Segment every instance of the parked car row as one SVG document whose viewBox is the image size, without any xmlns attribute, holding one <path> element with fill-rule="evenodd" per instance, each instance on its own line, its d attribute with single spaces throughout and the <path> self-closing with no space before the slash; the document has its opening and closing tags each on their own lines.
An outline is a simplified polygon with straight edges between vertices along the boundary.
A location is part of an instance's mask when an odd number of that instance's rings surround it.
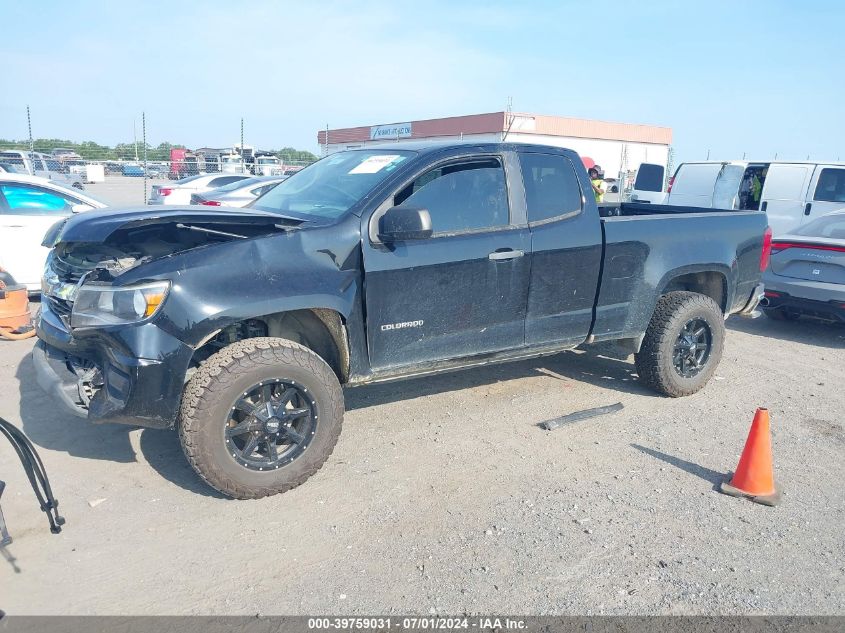
<svg viewBox="0 0 845 633">
<path fill-rule="evenodd" d="M 0 155 L 0 163 L 6 173 L 17 172 L 45 178 L 52 181 L 82 190 L 84 177 L 78 173 L 72 172 L 58 160 L 46 154 L 19 150 L 1 150 Z"/>
</svg>

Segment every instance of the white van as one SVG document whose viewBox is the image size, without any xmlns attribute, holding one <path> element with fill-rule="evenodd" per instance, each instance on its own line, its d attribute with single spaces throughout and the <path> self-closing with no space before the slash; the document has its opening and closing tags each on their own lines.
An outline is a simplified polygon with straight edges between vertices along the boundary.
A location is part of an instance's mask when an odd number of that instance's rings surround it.
<svg viewBox="0 0 845 633">
<path fill-rule="evenodd" d="M 709 162 L 681 163 L 670 182 L 666 204 L 695 207 L 766 211 L 774 235 L 785 234 L 819 216 L 835 210 L 845 209 L 845 163 L 778 162 L 772 161 L 707 161 Z"/>
</svg>

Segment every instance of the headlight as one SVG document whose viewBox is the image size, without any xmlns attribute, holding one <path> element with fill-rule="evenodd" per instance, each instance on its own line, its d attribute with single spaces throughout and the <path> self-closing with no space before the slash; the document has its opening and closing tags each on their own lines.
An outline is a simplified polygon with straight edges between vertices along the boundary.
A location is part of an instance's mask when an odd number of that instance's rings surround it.
<svg viewBox="0 0 845 633">
<path fill-rule="evenodd" d="M 74 301 L 71 319 L 71 327 L 90 327 L 134 323 L 154 316 L 160 309 L 170 289 L 170 281 L 148 283 L 129 287 L 118 288 L 112 286 L 84 285 L 79 288 Z"/>
</svg>

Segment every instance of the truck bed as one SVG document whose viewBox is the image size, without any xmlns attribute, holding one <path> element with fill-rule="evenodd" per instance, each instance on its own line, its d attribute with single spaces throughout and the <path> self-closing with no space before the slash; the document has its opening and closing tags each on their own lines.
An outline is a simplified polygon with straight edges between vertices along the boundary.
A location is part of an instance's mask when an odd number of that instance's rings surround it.
<svg viewBox="0 0 845 633">
<path fill-rule="evenodd" d="M 646 329 L 659 295 L 666 291 L 670 278 L 675 290 L 684 290 L 685 281 L 693 285 L 708 283 L 721 298 L 720 306 L 726 315 L 741 310 L 758 284 L 763 234 L 767 225 L 766 214 L 758 211 L 732 211 L 661 205 L 624 203 L 610 207 L 618 209 L 620 213 L 601 217 L 604 252 L 603 267 L 592 332 L 594 340 L 637 338 Z"/>
<path fill-rule="evenodd" d="M 674 205 L 657 204 L 653 204 L 645 202 L 618 202 L 614 203 L 602 203 L 598 205 L 599 209 L 599 213 L 601 217 L 636 216 L 645 215 L 690 214 L 703 213 L 713 214 L 714 213 L 736 213 L 736 210 L 728 209 L 717 209 L 706 207 L 698 207 Z"/>
</svg>

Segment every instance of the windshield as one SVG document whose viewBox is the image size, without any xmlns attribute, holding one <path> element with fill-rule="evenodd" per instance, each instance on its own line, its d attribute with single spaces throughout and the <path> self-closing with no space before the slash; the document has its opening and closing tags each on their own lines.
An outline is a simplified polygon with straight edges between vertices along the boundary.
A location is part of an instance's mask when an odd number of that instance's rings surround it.
<svg viewBox="0 0 845 633">
<path fill-rule="evenodd" d="M 399 166 L 401 162 L 415 154 L 411 151 L 395 150 L 355 150 L 333 154 L 301 170 L 260 197 L 249 206 L 263 211 L 284 213 L 289 212 L 333 219 L 340 217 Z"/>
</svg>

